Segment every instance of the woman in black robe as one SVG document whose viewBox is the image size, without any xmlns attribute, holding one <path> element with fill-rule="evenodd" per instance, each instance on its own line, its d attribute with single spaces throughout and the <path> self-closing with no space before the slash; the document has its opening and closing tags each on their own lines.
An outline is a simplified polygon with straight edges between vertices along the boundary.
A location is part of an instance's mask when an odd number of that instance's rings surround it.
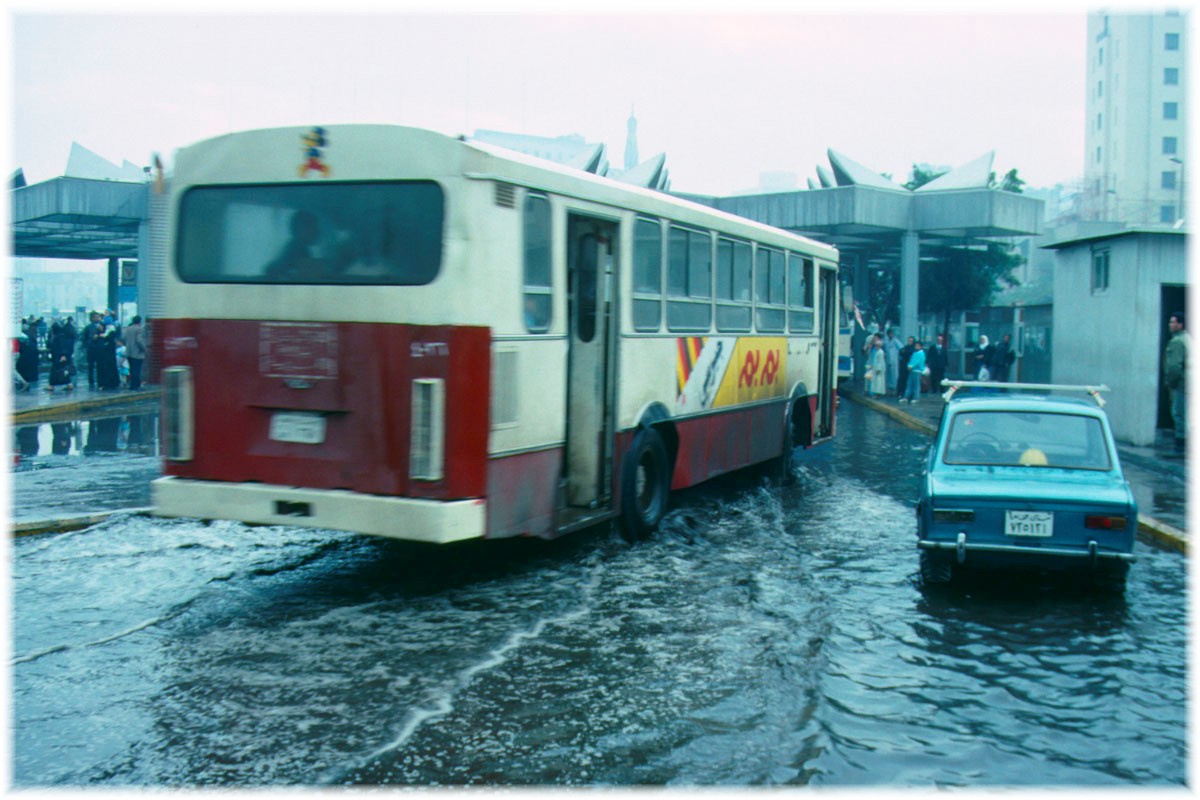
<svg viewBox="0 0 1200 800">
<path fill-rule="evenodd" d="M 120 384 L 116 358 L 116 342 L 115 327 L 111 325 L 103 325 L 94 340 L 94 344 L 97 348 L 97 383 L 99 388 L 103 390 L 116 390 Z"/>
<path fill-rule="evenodd" d="M 34 334 L 23 331 L 24 335 L 20 338 L 16 370 L 31 388 L 37 384 L 38 376 L 38 351 Z"/>
</svg>

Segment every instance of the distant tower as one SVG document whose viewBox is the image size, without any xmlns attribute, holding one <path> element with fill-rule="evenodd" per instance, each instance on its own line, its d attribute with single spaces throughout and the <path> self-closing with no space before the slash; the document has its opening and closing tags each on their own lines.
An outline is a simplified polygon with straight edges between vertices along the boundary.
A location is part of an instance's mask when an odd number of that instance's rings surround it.
<svg viewBox="0 0 1200 800">
<path fill-rule="evenodd" d="M 624 170 L 629 171 L 638 165 L 639 161 L 636 137 L 637 133 L 637 121 L 631 108 L 631 114 L 627 122 L 627 139 L 624 154 Z"/>
</svg>

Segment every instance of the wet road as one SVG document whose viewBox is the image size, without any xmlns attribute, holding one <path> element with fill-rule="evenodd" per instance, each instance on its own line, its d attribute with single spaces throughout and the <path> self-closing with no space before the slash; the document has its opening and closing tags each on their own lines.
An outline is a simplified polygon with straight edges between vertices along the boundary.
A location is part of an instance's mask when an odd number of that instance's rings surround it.
<svg viewBox="0 0 1200 800">
<path fill-rule="evenodd" d="M 1140 543 L 1124 599 L 1065 585 L 1016 581 L 925 591 L 917 581 L 913 507 L 927 438 L 850 402 L 839 411 L 839 439 L 801 460 L 796 486 L 778 490 L 749 474 L 679 496 L 661 532 L 631 547 L 605 529 L 552 543 L 504 542 L 433 548 L 322 531 L 118 516 L 86 532 L 21 538 L 13 542 L 13 779 L 16 786 L 207 786 L 414 784 L 821 786 L 1181 786 L 1186 778 L 1186 561 Z"/>
</svg>

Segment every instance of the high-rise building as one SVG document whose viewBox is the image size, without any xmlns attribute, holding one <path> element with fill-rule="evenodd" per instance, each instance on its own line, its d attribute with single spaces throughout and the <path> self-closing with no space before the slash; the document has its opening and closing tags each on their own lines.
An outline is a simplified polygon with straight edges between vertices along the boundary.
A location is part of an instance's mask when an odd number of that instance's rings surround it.
<svg viewBox="0 0 1200 800">
<path fill-rule="evenodd" d="M 1087 37 L 1085 166 L 1081 213 L 1082 219 L 1120 222 L 1135 225 L 1172 225 L 1185 218 L 1185 182 L 1190 179 L 1187 145 L 1187 12 L 1123 13 L 1100 11 L 1088 14 Z"/>
</svg>

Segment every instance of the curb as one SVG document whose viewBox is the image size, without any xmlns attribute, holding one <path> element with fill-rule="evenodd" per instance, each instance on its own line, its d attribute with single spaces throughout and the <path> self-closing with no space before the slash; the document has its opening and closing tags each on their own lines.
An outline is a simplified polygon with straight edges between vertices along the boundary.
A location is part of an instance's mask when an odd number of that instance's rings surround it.
<svg viewBox="0 0 1200 800">
<path fill-rule="evenodd" d="M 62 517 L 43 520 L 13 523 L 11 529 L 12 538 L 48 533 L 64 533 L 84 529 L 105 521 L 117 514 L 147 514 L 151 512 L 152 508 L 130 508 L 99 512 L 69 517 Z"/>
<path fill-rule="evenodd" d="M 1177 551 L 1186 555 L 1188 551 L 1188 538 L 1186 532 L 1152 517 L 1138 513 L 1138 529 L 1145 537 L 1165 548 Z M 839 389 L 839 395 L 860 404 L 881 412 L 895 420 L 911 428 L 933 435 L 937 432 L 937 428 L 898 409 L 851 391 Z"/>
<path fill-rule="evenodd" d="M 110 397 L 91 398 L 12 411 L 11 420 L 13 425 L 58 421 L 69 421 L 83 414 L 103 409 L 116 411 L 157 402 L 161 393 L 156 389 L 114 395 Z"/>
</svg>

